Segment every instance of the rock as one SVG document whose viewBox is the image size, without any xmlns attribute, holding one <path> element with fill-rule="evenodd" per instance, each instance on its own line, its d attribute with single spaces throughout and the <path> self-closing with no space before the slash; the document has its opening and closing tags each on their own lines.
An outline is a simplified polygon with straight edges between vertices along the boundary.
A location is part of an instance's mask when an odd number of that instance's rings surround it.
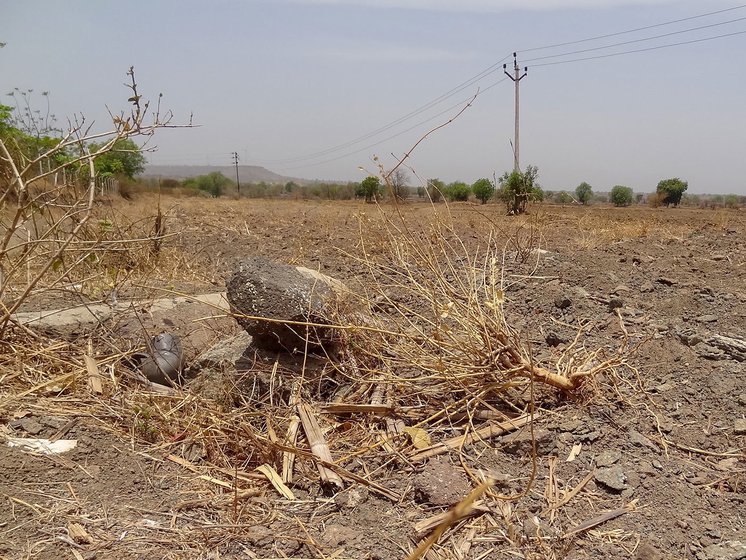
<svg viewBox="0 0 746 560">
<path fill-rule="evenodd" d="M 620 492 L 628 488 L 627 481 L 627 477 L 620 465 L 616 465 L 611 467 L 598 469 L 594 472 L 594 479 L 598 482 L 611 489 Z"/>
<path fill-rule="evenodd" d="M 193 376 L 197 374 L 202 370 L 206 368 L 213 368 L 222 369 L 227 367 L 234 369 L 252 342 L 252 338 L 246 331 L 218 342 L 197 357 L 187 370 L 188 376 Z"/>
<path fill-rule="evenodd" d="M 746 543 L 739 541 L 726 541 L 718 544 L 712 544 L 697 552 L 697 560 L 741 560 L 746 559 Z"/>
<path fill-rule="evenodd" d="M 697 322 L 704 323 L 708 323 L 717 322 L 718 318 L 716 315 L 708 314 L 709 315 L 704 315 L 700 316 L 695 319 Z"/>
<path fill-rule="evenodd" d="M 609 312 L 613 312 L 614 310 L 622 308 L 624 305 L 624 301 L 620 298 L 610 298 L 608 304 L 608 310 Z"/>
<path fill-rule="evenodd" d="M 527 427 L 519 430 L 502 438 L 503 447 L 503 451 L 507 453 L 516 455 L 529 456 L 532 452 L 533 447 L 531 431 Z M 545 455 L 551 452 L 555 446 L 555 441 L 553 433 L 544 429 L 536 428 L 533 435 L 536 442 L 537 455 Z"/>
<path fill-rule="evenodd" d="M 554 304 L 556 308 L 560 309 L 564 309 L 568 308 L 572 305 L 572 301 L 568 298 L 566 297 L 559 297 L 554 300 Z"/>
<path fill-rule="evenodd" d="M 677 280 L 666 277 L 660 277 L 656 279 L 657 284 L 658 283 L 667 286 L 672 286 L 677 284 Z"/>
<path fill-rule="evenodd" d="M 561 336 L 554 331 L 550 331 L 546 336 L 545 340 L 548 345 L 552 347 L 555 347 L 568 341 L 567 339 Z"/>
<path fill-rule="evenodd" d="M 324 324 L 343 286 L 340 282 L 315 272 L 272 261 L 263 257 L 253 257 L 241 261 L 227 283 L 227 295 L 232 311 L 238 315 L 237 322 L 252 336 L 254 345 L 263 349 L 275 351 L 303 351 L 305 346 L 306 328 L 302 325 L 290 324 L 286 322 Z M 308 331 L 309 343 L 313 349 L 330 342 L 331 332 L 323 327 L 311 327 Z M 270 319 L 271 321 L 249 318 L 244 315 Z"/>
<path fill-rule="evenodd" d="M 646 282 L 641 285 L 640 290 L 641 293 L 648 293 L 653 292 L 655 288 L 653 283 L 649 282 Z"/>
<path fill-rule="evenodd" d="M 336 505 L 341 509 L 355 509 L 369 499 L 369 490 L 363 486 L 354 486 L 336 494 L 333 499 Z"/>
<path fill-rule="evenodd" d="M 658 447 L 648 438 L 642 434 L 635 430 L 629 430 L 629 436 L 630 442 L 638 446 L 647 447 L 653 450 L 658 451 Z"/>
<path fill-rule="evenodd" d="M 619 461 L 621 458 L 621 452 L 614 450 L 609 450 L 598 454 L 595 460 L 597 467 L 608 467 Z"/>
<path fill-rule="evenodd" d="M 327 524 L 320 538 L 321 542 L 332 549 L 336 549 L 343 545 L 348 545 L 353 544 L 361 539 L 363 535 L 360 531 L 340 524 Z"/>
<path fill-rule="evenodd" d="M 736 419 L 734 427 L 734 434 L 737 435 L 746 435 L 746 419 L 740 418 L 741 419 Z"/>
<path fill-rule="evenodd" d="M 663 556 L 655 547 L 648 543 L 642 542 L 638 547 L 635 556 L 635 560 L 663 560 Z"/>
<path fill-rule="evenodd" d="M 9 427 L 13 429 L 21 429 L 29 435 L 39 435 L 44 429 L 43 425 L 34 417 L 27 417 L 16 420 L 9 423 Z"/>
<path fill-rule="evenodd" d="M 457 503 L 467 496 L 472 489 L 463 471 L 453 466 L 444 456 L 429 460 L 423 471 L 415 476 L 414 483 L 415 499 L 421 503 L 427 503 L 437 506 L 449 506 Z"/>
</svg>

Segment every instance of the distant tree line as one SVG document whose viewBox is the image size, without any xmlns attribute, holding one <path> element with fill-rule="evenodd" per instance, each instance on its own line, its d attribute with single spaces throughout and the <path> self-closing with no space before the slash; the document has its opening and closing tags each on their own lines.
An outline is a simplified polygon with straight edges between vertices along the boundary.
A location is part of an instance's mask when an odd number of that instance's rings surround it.
<svg viewBox="0 0 746 560">
<path fill-rule="evenodd" d="M 661 180 L 653 194 L 636 193 L 629 186 L 615 185 L 609 193 L 596 192 L 588 182 L 582 182 L 574 189 L 553 191 L 542 189 L 538 182 L 538 167 L 529 164 L 524 172 L 505 173 L 496 180 L 481 178 L 471 184 L 461 181 L 446 183 L 438 178 L 428 179 L 425 185 L 410 187 L 407 174 L 397 173 L 386 179 L 371 175 L 358 182 L 317 182 L 302 184 L 292 181 L 283 184 L 262 182 L 240 183 L 240 198 L 270 198 L 348 200 L 359 199 L 369 203 L 392 199 L 403 200 L 415 198 L 439 203 L 445 201 L 452 203 L 473 201 L 482 204 L 493 202 L 505 204 L 508 213 L 517 214 L 524 213 L 530 203 L 546 202 L 558 204 L 574 204 L 587 205 L 599 203 L 623 207 L 635 204 L 647 204 L 654 207 L 663 205 L 736 208 L 746 205 L 746 196 L 730 195 L 686 195 L 687 182 L 677 178 Z M 211 173 L 182 180 L 149 178 L 139 181 L 144 189 L 159 188 L 182 195 L 217 197 L 239 197 L 235 181 L 219 172 Z"/>
</svg>

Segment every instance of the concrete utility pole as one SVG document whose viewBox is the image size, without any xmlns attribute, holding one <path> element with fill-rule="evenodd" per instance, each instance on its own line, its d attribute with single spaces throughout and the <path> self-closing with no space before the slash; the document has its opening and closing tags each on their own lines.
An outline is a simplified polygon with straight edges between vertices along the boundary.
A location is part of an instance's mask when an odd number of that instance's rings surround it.
<svg viewBox="0 0 746 560">
<path fill-rule="evenodd" d="M 519 84 L 522 79 L 526 77 L 528 68 L 524 67 L 522 76 L 520 73 L 520 69 L 517 63 L 517 53 L 513 53 L 514 60 L 513 75 L 507 72 L 507 64 L 503 64 L 504 72 L 515 84 L 515 122 L 514 145 L 514 172 L 520 172 L 519 157 Z"/>
<path fill-rule="evenodd" d="M 240 196 L 240 188 L 239 175 L 238 168 L 239 156 L 237 152 L 232 152 L 233 162 L 235 166 L 236 174 L 237 190 L 239 198 Z"/>
</svg>

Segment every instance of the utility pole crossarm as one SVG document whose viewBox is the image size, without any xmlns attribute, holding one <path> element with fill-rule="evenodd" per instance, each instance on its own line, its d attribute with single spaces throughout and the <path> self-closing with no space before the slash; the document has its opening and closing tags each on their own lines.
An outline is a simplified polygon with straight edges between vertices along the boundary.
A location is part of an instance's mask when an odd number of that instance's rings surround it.
<svg viewBox="0 0 746 560">
<path fill-rule="evenodd" d="M 524 67 L 522 76 L 517 61 L 517 53 L 513 52 L 514 63 L 512 76 L 507 70 L 507 64 L 503 64 L 504 73 L 515 83 L 515 126 L 514 149 L 514 172 L 520 172 L 519 157 L 519 83 L 527 74 L 528 67 Z"/>
</svg>

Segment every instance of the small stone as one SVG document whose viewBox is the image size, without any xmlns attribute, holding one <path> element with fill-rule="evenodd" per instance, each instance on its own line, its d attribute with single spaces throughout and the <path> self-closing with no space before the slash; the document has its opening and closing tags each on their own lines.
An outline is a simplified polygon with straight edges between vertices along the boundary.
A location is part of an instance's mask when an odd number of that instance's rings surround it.
<svg viewBox="0 0 746 560">
<path fill-rule="evenodd" d="M 746 406 L 746 393 L 741 393 L 738 397 L 738 401 L 740 405 Z"/>
<path fill-rule="evenodd" d="M 611 298 L 608 303 L 608 311 L 612 313 L 615 309 L 619 309 L 624 306 L 624 302 L 622 299 L 618 298 Z"/>
<path fill-rule="evenodd" d="M 649 282 L 646 282 L 641 285 L 640 290 L 641 293 L 648 293 L 653 292 L 655 288 L 653 283 Z"/>
<path fill-rule="evenodd" d="M 735 420 L 734 429 L 735 436 L 736 435 L 746 435 L 746 419 L 742 418 Z"/>
<path fill-rule="evenodd" d="M 599 439 L 602 435 L 603 434 L 599 431 L 593 431 L 582 435 L 578 438 L 582 441 L 591 443 L 594 442 Z"/>
<path fill-rule="evenodd" d="M 651 462 L 652 466 L 657 469 L 659 470 L 663 470 L 663 465 L 656 459 L 652 461 Z"/>
<path fill-rule="evenodd" d="M 635 560 L 662 560 L 663 558 L 662 554 L 654 547 L 648 543 L 643 542 L 638 546 L 635 557 Z"/>
<path fill-rule="evenodd" d="M 697 322 L 704 323 L 708 323 L 717 322 L 718 318 L 716 315 L 708 314 L 709 315 L 704 315 L 700 316 L 695 319 Z"/>
<path fill-rule="evenodd" d="M 627 477 L 620 465 L 611 466 L 613 467 L 597 469 L 594 474 L 595 480 L 612 490 L 620 492 L 628 488 L 627 483 Z"/>
<path fill-rule="evenodd" d="M 656 282 L 663 285 L 670 286 L 677 284 L 677 281 L 673 279 L 666 277 L 660 277 L 656 279 Z"/>
<path fill-rule="evenodd" d="M 559 345 L 567 342 L 566 338 L 562 337 L 555 332 L 551 330 L 546 336 L 545 340 L 548 345 L 552 347 L 555 347 Z"/>
<path fill-rule="evenodd" d="M 415 476 L 414 481 L 415 499 L 421 503 L 426 503 L 437 506 L 449 506 L 457 503 L 467 496 L 472 489 L 463 471 L 455 467 L 446 458 L 441 457 L 431 459 L 426 465 L 422 472 Z"/>
<path fill-rule="evenodd" d="M 658 447 L 648 438 L 635 430 L 630 430 L 629 433 L 630 442 L 636 445 L 643 447 L 647 447 L 657 451 Z"/>
<path fill-rule="evenodd" d="M 601 453 L 596 456 L 596 465 L 599 467 L 608 467 L 619 461 L 621 458 L 621 452 L 614 450 L 609 450 Z"/>
<path fill-rule="evenodd" d="M 529 456 L 532 452 L 533 444 L 531 431 L 525 428 L 503 437 L 503 449 L 506 453 Z M 536 445 L 536 450 L 538 455 L 545 455 L 551 452 L 555 445 L 555 441 L 553 433 L 544 429 L 535 429 L 533 434 Z"/>
<path fill-rule="evenodd" d="M 741 560 L 746 559 L 746 543 L 739 541 L 727 541 L 707 546 L 702 550 L 697 552 L 697 560 Z"/>
<path fill-rule="evenodd" d="M 564 309 L 568 308 L 572 305 L 572 301 L 569 298 L 565 297 L 559 297 L 554 300 L 554 305 L 559 309 Z"/>
<path fill-rule="evenodd" d="M 16 420 L 10 423 L 10 427 L 14 429 L 21 429 L 29 435 L 38 435 L 45 429 L 42 425 L 36 418 L 32 417 L 22 418 L 23 419 Z"/>
</svg>

